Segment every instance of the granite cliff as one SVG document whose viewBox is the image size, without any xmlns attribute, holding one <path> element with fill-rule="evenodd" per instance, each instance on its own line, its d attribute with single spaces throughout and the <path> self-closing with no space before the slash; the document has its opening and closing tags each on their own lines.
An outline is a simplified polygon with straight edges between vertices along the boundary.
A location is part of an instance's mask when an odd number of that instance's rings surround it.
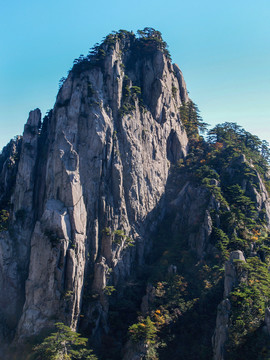
<svg viewBox="0 0 270 360">
<path fill-rule="evenodd" d="M 224 359 L 225 354 L 236 350 L 230 336 L 234 311 L 231 295 L 233 291 L 252 280 L 250 268 L 240 273 L 234 260 L 246 261 L 245 256 L 268 263 L 267 241 L 270 224 L 270 201 L 266 186 L 268 179 L 256 168 L 259 157 L 254 160 L 243 155 L 249 145 L 231 155 L 227 139 L 216 132 L 212 132 L 217 138 L 207 143 L 199 134 L 199 128 L 203 124 L 194 105 L 189 98 L 183 76 L 178 66 L 172 63 L 161 34 L 153 29 L 146 28 L 138 36 L 123 30 L 107 36 L 101 45 L 94 47 L 89 55 L 76 60 L 66 79 L 62 80 L 54 107 L 43 118 L 39 109 L 31 110 L 22 136 L 11 141 L 0 154 L 0 204 L 1 208 L 0 239 L 0 359 L 24 357 L 15 350 L 25 347 L 25 343 L 37 343 L 37 336 L 51 330 L 56 322 L 63 322 L 72 329 L 81 331 L 88 337 L 102 359 L 162 359 L 170 355 L 172 359 Z M 140 328 L 153 326 L 157 329 L 151 333 L 136 333 Z M 188 345 L 193 339 L 196 345 L 190 355 L 186 353 Z M 232 191 L 239 199 L 239 212 L 235 207 Z M 196 334 L 186 340 L 184 331 Z M 141 312 L 138 325 L 131 325 L 137 320 L 137 311 Z M 204 320 L 209 323 L 201 333 L 198 327 L 204 327 Z M 160 346 L 163 340 L 171 349 Z M 226 262 L 225 277 L 221 268 Z M 209 309 L 201 310 L 208 301 Z M 263 293 L 266 307 L 268 295 Z M 264 323 L 261 317 L 257 327 Z M 226 288 L 223 294 L 223 278 Z"/>
<path fill-rule="evenodd" d="M 132 57 L 140 50 L 134 36 L 123 33 L 121 37 L 115 36 L 112 44 L 104 43 L 99 51 L 107 52 L 97 65 L 80 63 L 76 64 L 61 87 L 54 107 L 44 119 L 41 127 L 41 114 L 39 109 L 30 112 L 20 144 L 11 143 L 9 153 L 3 161 L 1 176 L 3 189 L 2 198 L 9 190 L 10 215 L 14 230 L 1 232 L 1 303 L 3 327 L 8 327 L 19 342 L 23 337 L 34 335 L 44 328 L 51 325 L 58 319 L 76 329 L 82 306 L 82 294 L 85 284 L 102 298 L 88 311 L 90 315 L 96 309 L 100 320 L 96 321 L 96 329 L 101 328 L 100 321 L 106 317 L 107 307 L 104 290 L 108 284 L 116 286 L 137 271 L 144 262 L 144 254 L 150 247 L 149 234 L 162 215 L 161 205 L 171 164 L 186 156 L 188 144 L 186 133 L 181 123 L 178 108 L 188 97 L 181 72 L 154 43 L 154 50 L 132 61 Z M 17 178 L 11 190 L 8 179 L 12 176 Z M 12 159 L 13 152 L 17 154 L 17 160 Z M 8 161 L 15 162 L 9 166 Z M 92 281 L 86 280 L 92 276 Z"/>
</svg>

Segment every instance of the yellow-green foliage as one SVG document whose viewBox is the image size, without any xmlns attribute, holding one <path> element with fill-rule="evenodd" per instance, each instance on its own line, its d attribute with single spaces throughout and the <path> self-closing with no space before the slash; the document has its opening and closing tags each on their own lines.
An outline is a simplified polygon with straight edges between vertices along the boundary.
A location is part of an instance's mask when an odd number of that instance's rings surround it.
<svg viewBox="0 0 270 360">
<path fill-rule="evenodd" d="M 125 246 L 134 246 L 134 240 L 130 237 L 129 237 L 125 234 L 123 230 L 115 230 L 113 234 L 114 234 L 114 238 L 113 242 L 118 245 L 122 245 L 121 244 L 123 240 L 125 242 Z"/>
<path fill-rule="evenodd" d="M 8 229 L 8 223 L 10 214 L 9 213 L 7 210 L 4 209 L 0 211 L 0 231 L 4 231 Z"/>
<path fill-rule="evenodd" d="M 106 286 L 104 289 L 104 294 L 108 296 L 112 295 L 113 292 L 116 291 L 115 287 L 113 286 Z"/>
<path fill-rule="evenodd" d="M 132 341 L 135 342 L 145 341 L 146 342 L 153 343 L 155 339 L 157 331 L 157 329 L 154 322 L 151 320 L 149 316 L 146 318 L 139 322 L 134 324 L 129 327 L 129 334 Z"/>
</svg>

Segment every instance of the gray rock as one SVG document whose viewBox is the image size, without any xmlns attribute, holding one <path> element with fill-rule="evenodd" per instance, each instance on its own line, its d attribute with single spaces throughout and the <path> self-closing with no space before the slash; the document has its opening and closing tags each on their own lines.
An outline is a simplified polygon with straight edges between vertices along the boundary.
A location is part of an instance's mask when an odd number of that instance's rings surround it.
<svg viewBox="0 0 270 360">
<path fill-rule="evenodd" d="M 128 342 L 125 347 L 124 351 L 123 360 L 142 360 L 146 357 L 148 352 L 149 346 L 148 344 L 144 342 L 134 343 L 132 341 L 128 341 Z"/>
<path fill-rule="evenodd" d="M 258 189 L 256 189 L 254 185 L 248 184 L 248 190 L 256 205 L 256 209 L 259 211 L 264 211 L 265 213 L 265 218 L 267 225 L 268 229 L 270 229 L 270 202 L 269 195 L 264 184 L 260 175 L 256 170 L 257 179 Z"/>
<path fill-rule="evenodd" d="M 209 211 L 214 207 L 218 206 L 216 199 L 212 195 L 209 202 L 209 193 L 207 189 L 202 187 L 195 187 L 187 182 L 182 188 L 175 199 L 171 200 L 170 206 L 172 210 L 177 212 L 173 227 L 173 231 L 176 232 L 188 231 L 188 242 L 191 249 L 195 251 L 199 259 L 202 259 L 208 251 L 209 243 L 209 238 L 212 232 L 212 220 Z"/>
<path fill-rule="evenodd" d="M 225 264 L 225 270 L 224 291 L 224 298 L 228 297 L 230 293 L 235 286 L 238 286 L 239 283 L 244 282 L 247 280 L 247 272 L 244 270 L 238 270 L 238 268 L 236 264 L 237 261 L 241 261 L 246 262 L 243 254 L 241 250 L 237 250 L 232 252 L 231 251 L 230 258 Z"/>
<path fill-rule="evenodd" d="M 101 320 L 96 322 L 106 330 L 106 300 L 102 293 L 107 284 L 116 286 L 142 266 L 147 252 L 151 247 L 150 237 L 163 213 L 158 210 L 164 201 L 164 195 L 171 165 L 187 155 L 188 139 L 180 119 L 179 108 L 188 98 L 182 74 L 178 67 L 174 67 L 161 51 L 156 51 L 152 58 L 138 59 L 136 64 L 126 74 L 124 69 L 127 64 L 129 53 L 118 40 L 113 50 L 107 51 L 103 69 L 96 67 L 79 73 L 71 72 L 58 93 L 56 104 L 47 117 L 40 134 L 41 112 L 37 109 L 30 113 L 24 132 L 15 188 L 12 197 L 14 208 L 13 221 L 20 253 L 16 253 L 13 240 L 6 235 L 3 245 L 5 249 L 1 259 L 5 262 L 3 283 L 15 281 L 14 290 L 2 288 L 9 293 L 4 295 L 15 304 L 21 301 L 14 325 L 16 332 L 16 341 L 32 335 L 53 324 L 55 318 L 76 329 L 83 304 L 82 297 L 83 291 L 93 291 L 99 293 L 101 303 L 95 306 Z M 128 83 L 130 87 L 140 85 L 142 90 L 141 100 L 134 94 L 132 110 L 123 113 L 125 74 L 129 77 Z M 94 312 L 85 303 L 86 323 L 91 323 Z M 22 210 L 26 213 L 24 225 L 16 220 L 15 213 Z M 121 231 L 120 241 L 115 235 L 117 230 Z M 19 275 L 19 269 L 23 268 L 23 275 Z M 89 281 L 91 271 L 93 276 L 93 281 Z M 10 316 L 15 308 L 10 306 Z M 131 239 L 136 246 L 129 246 Z M 173 87 L 179 90 L 173 95 Z M 103 230 L 109 228 L 109 235 Z"/>
<path fill-rule="evenodd" d="M 30 112 L 29 117 L 25 126 L 23 136 L 22 143 L 22 147 L 18 170 L 18 173 L 16 179 L 16 185 L 12 201 L 14 205 L 14 212 L 20 209 L 23 209 L 31 211 L 32 209 L 33 193 L 35 181 L 35 167 L 37 156 L 38 137 L 38 133 L 41 123 L 41 113 L 39 109 Z"/>
<path fill-rule="evenodd" d="M 216 360 L 224 360 L 225 352 L 225 345 L 228 338 L 228 328 L 229 318 L 231 307 L 230 301 L 228 299 L 224 299 L 218 306 L 217 315 L 216 326 L 214 334 L 212 338 L 213 349 L 214 353 L 213 359 Z"/>
<path fill-rule="evenodd" d="M 224 296 L 224 300 L 218 305 L 217 314 L 216 325 L 214 334 L 212 338 L 213 351 L 214 355 L 213 360 L 225 360 L 225 346 L 228 339 L 228 328 L 231 305 L 229 299 L 227 298 L 234 287 L 238 286 L 242 282 L 247 281 L 247 272 L 236 265 L 238 261 L 246 262 L 245 258 L 241 250 L 237 250 L 232 252 L 231 252 L 229 260 L 225 264 Z"/>
<path fill-rule="evenodd" d="M 270 309 L 268 306 L 265 311 L 265 322 L 268 335 L 270 336 Z"/>
<path fill-rule="evenodd" d="M 155 288 L 152 284 L 148 284 L 146 290 L 146 295 L 143 296 L 141 306 L 141 311 L 144 316 L 149 312 L 149 304 L 150 306 L 153 302 L 155 298 L 155 292 L 156 294 Z"/>
<path fill-rule="evenodd" d="M 269 195 L 267 191 L 263 181 L 260 175 L 253 165 L 251 160 L 248 162 L 244 154 L 243 154 L 233 162 L 232 166 L 228 166 L 226 170 L 229 176 L 233 179 L 240 167 L 244 170 L 248 166 L 255 176 L 254 176 L 252 181 L 248 180 L 247 178 L 243 178 L 242 183 L 242 188 L 247 194 L 255 203 L 257 212 L 263 211 L 265 213 L 264 218 L 266 222 L 268 228 L 270 229 L 270 202 Z"/>
<path fill-rule="evenodd" d="M 15 332 L 22 310 L 25 298 L 24 290 L 25 284 L 28 274 L 28 269 L 30 252 L 31 236 L 34 226 L 34 202 L 33 204 L 35 181 L 35 170 L 37 159 L 38 138 L 41 116 L 40 109 L 29 112 L 29 117 L 25 126 L 22 139 L 13 142 L 11 152 L 11 156 L 15 162 L 15 156 L 19 158 L 18 166 L 14 168 L 17 171 L 12 174 L 16 179 L 14 186 L 12 182 L 3 186 L 4 190 L 10 194 L 10 202 L 13 206 L 13 214 L 10 225 L 11 232 L 0 232 L 0 303 L 3 310 L 2 321 L 2 326 L 4 326 L 4 333 Z M 5 180 L 9 178 L 10 168 L 12 169 L 12 162 L 6 167 L 7 162 L 5 162 L 2 168 L 2 176 Z M 4 337 L 3 341 L 7 342 Z"/>
<path fill-rule="evenodd" d="M 12 194 L 12 191 L 16 181 L 16 177 L 18 169 L 18 164 L 21 152 L 22 137 L 18 136 L 10 141 L 3 149 L 0 155 L 0 204 L 8 203 Z"/>
<path fill-rule="evenodd" d="M 92 288 L 93 290 L 93 292 L 102 293 L 106 285 L 106 275 L 108 267 L 106 264 L 106 259 L 102 257 L 100 261 L 95 264 L 95 275 Z"/>
</svg>

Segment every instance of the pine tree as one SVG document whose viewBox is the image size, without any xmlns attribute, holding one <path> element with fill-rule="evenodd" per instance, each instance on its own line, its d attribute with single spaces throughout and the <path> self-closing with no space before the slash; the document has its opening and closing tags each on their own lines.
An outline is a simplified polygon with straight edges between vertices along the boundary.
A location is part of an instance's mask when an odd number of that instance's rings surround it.
<svg viewBox="0 0 270 360">
<path fill-rule="evenodd" d="M 96 356 L 92 354 L 92 350 L 86 349 L 87 338 L 82 338 L 79 334 L 72 330 L 67 326 L 62 323 L 56 323 L 55 325 L 58 331 L 45 338 L 43 342 L 39 345 L 34 348 L 37 354 L 37 360 L 97 360 Z"/>
<path fill-rule="evenodd" d="M 188 102 L 183 104 L 180 108 L 180 117 L 189 138 L 196 138 L 199 136 L 199 132 L 204 133 L 207 129 L 208 124 L 204 122 L 200 114 L 198 107 L 193 101 L 189 100 Z"/>
</svg>

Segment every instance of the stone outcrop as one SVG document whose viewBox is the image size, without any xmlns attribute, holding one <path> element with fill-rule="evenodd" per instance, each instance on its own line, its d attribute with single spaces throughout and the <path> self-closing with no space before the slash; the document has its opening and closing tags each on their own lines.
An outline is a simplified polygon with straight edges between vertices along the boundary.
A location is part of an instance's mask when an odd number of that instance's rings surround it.
<svg viewBox="0 0 270 360">
<path fill-rule="evenodd" d="M 258 211 L 263 211 L 265 215 L 265 219 L 267 226 L 268 224 L 268 229 L 270 229 L 270 201 L 268 193 L 260 175 L 257 171 L 255 171 L 256 175 L 257 189 L 254 185 L 248 184 L 248 190 L 250 193 L 255 203 L 256 207 Z"/>
<path fill-rule="evenodd" d="M 155 292 L 156 294 L 155 287 L 151 284 L 149 283 L 146 288 L 146 293 L 142 298 L 141 307 L 141 311 L 143 315 L 146 315 L 149 311 L 149 304 L 150 306 L 153 302 L 155 298 Z"/>
<path fill-rule="evenodd" d="M 270 336 L 270 309 L 268 306 L 265 311 L 265 319 L 266 329 L 269 336 Z"/>
<path fill-rule="evenodd" d="M 82 331 L 101 352 L 106 350 L 106 342 L 110 343 L 109 350 L 125 360 L 145 359 L 158 350 L 158 345 L 139 337 L 140 342 L 134 343 L 127 338 L 128 328 L 136 319 L 138 310 L 145 317 L 164 312 L 164 325 L 168 326 L 170 353 L 184 349 L 189 344 L 178 344 L 178 336 L 185 342 L 185 337 L 173 333 L 174 329 L 182 329 L 189 318 L 181 308 L 194 309 L 205 319 L 208 315 L 212 318 L 201 340 L 209 339 L 204 351 L 211 351 L 211 335 L 215 360 L 224 360 L 232 309 L 229 294 L 239 284 L 247 281 L 247 272 L 238 264 L 246 260 L 241 250 L 233 251 L 225 265 L 224 294 L 219 286 L 222 275 L 218 272 L 229 249 L 234 249 L 233 236 L 241 238 L 233 202 L 228 195 L 230 186 L 235 186 L 250 206 L 252 221 L 261 220 L 262 234 L 270 227 L 270 200 L 262 178 L 253 165 L 244 155 L 234 155 L 226 166 L 220 156 L 227 150 L 221 143 L 206 144 L 196 131 L 196 124 L 181 111 L 184 122 L 194 128 L 196 133 L 189 143 L 180 115 L 180 106 L 190 101 L 183 76 L 179 67 L 171 62 L 162 39 L 154 37 L 143 39 L 125 31 L 110 35 L 87 57 L 77 60 L 60 88 L 54 107 L 47 113 L 42 122 L 39 108 L 30 112 L 22 137 L 15 138 L 4 148 L 0 158 L 0 358 L 11 358 L 7 346 L 18 346 L 19 352 L 24 343 L 42 332 L 50 331 L 55 322 L 63 322 L 72 329 Z M 180 278 L 173 291 L 182 291 L 183 303 L 176 296 L 167 310 L 157 290 L 155 269 L 160 263 L 160 283 L 168 284 L 175 276 Z M 203 285 L 205 299 L 214 302 L 207 311 L 207 316 L 195 306 L 202 307 L 196 296 Z M 255 241 L 250 243 L 246 255 L 265 257 Z M 265 329 L 270 333 L 269 308 L 265 315 Z M 252 240 L 252 232 L 247 229 L 244 240 Z M 158 327 L 158 336 L 164 331 L 160 323 Z M 194 291 L 196 299 L 188 300 Z M 219 302 L 215 326 L 215 310 Z M 202 279 L 207 271 L 209 279 Z M 187 285 L 180 286 L 180 279 Z"/>
<path fill-rule="evenodd" d="M 214 356 L 214 360 L 224 360 L 225 356 L 225 345 L 228 338 L 228 328 L 231 305 L 229 299 L 224 299 L 218 306 L 217 313 L 216 326 L 214 334 L 212 339 Z"/>
<path fill-rule="evenodd" d="M 28 275 L 28 271 L 30 251 L 31 235 L 34 224 L 34 219 L 33 198 L 35 182 L 35 168 L 37 156 L 37 151 L 38 135 L 41 123 L 41 111 L 37 109 L 29 113 L 29 117 L 24 129 L 23 137 L 15 139 L 11 144 L 11 154 L 7 160 L 3 164 L 1 176 L 3 193 L 1 193 L 1 208 L 7 207 L 10 215 L 10 231 L 0 231 L 0 302 L 3 312 L 1 315 L 1 324 L 3 328 L 3 332 L 12 337 L 16 329 L 18 321 L 20 317 L 25 297 L 25 282 Z M 8 193 L 10 197 L 8 202 L 5 197 Z M 10 210 L 10 203 L 13 204 L 13 211 Z M 3 151 L 2 157 L 6 155 Z"/>
<path fill-rule="evenodd" d="M 145 359 L 146 355 L 147 356 L 149 348 L 149 345 L 144 342 L 140 342 L 135 344 L 130 341 L 125 346 L 123 360 L 140 360 Z"/>
<path fill-rule="evenodd" d="M 221 205 L 219 202 L 209 191 L 206 187 L 199 186 L 195 186 L 189 182 L 186 182 L 175 198 L 170 202 L 170 206 L 169 208 L 171 212 L 176 212 L 175 219 L 173 225 L 173 233 L 182 232 L 187 233 L 188 242 L 190 249 L 194 251 L 199 259 L 203 259 L 205 255 L 213 251 L 213 247 L 210 243 L 210 238 L 213 227 L 213 222 L 209 212 L 213 210 L 219 211 Z"/>
<path fill-rule="evenodd" d="M 212 358 L 215 360 L 225 360 L 225 346 L 228 339 L 228 330 L 231 305 L 230 301 L 228 297 L 233 288 L 237 286 L 242 282 L 247 281 L 247 275 L 246 271 L 240 269 L 237 265 L 238 261 L 246 262 L 245 258 L 241 250 L 237 250 L 232 252 L 231 252 L 229 260 L 225 264 L 224 294 L 224 299 L 218 306 L 217 313 L 216 326 L 214 334 L 212 340 L 214 357 Z"/>
<path fill-rule="evenodd" d="M 231 163 L 231 165 L 226 170 L 231 180 L 238 176 L 239 176 L 239 171 L 243 173 L 241 176 L 242 180 L 241 187 L 252 200 L 254 203 L 258 212 L 259 213 L 263 213 L 263 217 L 269 230 L 270 228 L 270 201 L 269 196 L 264 183 L 261 176 L 252 163 L 252 161 L 248 161 L 243 153 Z M 252 180 L 244 176 L 243 175 L 246 169 L 248 172 L 252 173 Z"/>
<path fill-rule="evenodd" d="M 16 173 L 16 182 L 10 198 L 13 208 L 11 227 L 15 230 L 11 233 L 1 232 L 1 292 L 1 305 L 10 304 L 5 313 L 14 320 L 10 326 L 20 341 L 50 326 L 58 319 L 76 329 L 83 307 L 87 324 L 95 322 L 93 329 L 106 328 L 106 298 L 104 290 L 108 284 L 117 287 L 118 283 L 138 270 L 143 263 L 145 254 L 151 247 L 150 235 L 162 215 L 158 210 L 162 203 L 171 164 L 186 156 L 188 148 L 188 139 L 180 119 L 179 108 L 188 98 L 184 79 L 178 66 L 172 64 L 163 52 L 157 48 L 149 55 L 137 57 L 133 62 L 132 43 L 129 39 L 117 39 L 113 46 L 103 45 L 106 55 L 99 65 L 75 66 L 60 89 L 55 106 L 46 116 L 41 127 L 41 112 L 37 109 L 31 112 L 23 134 L 20 158 Z M 83 293 L 98 295 L 95 305 L 83 301 Z M 8 175 L 6 170 L 1 173 L 0 184 L 5 188 Z M 93 320 L 93 307 L 96 316 Z"/>
<path fill-rule="evenodd" d="M 225 264 L 225 269 L 224 290 L 224 297 L 227 298 L 232 290 L 233 290 L 233 288 L 239 285 L 239 283 L 245 282 L 247 279 L 247 275 L 246 271 L 240 270 L 238 269 L 237 264 L 238 261 L 242 261 L 245 262 L 245 258 L 241 250 L 237 250 L 232 252 L 231 251 L 230 258 Z"/>
<path fill-rule="evenodd" d="M 1 206 L 4 206 L 10 199 L 15 184 L 17 171 L 18 171 L 18 163 L 20 158 L 22 138 L 21 137 L 17 137 L 10 141 L 8 145 L 4 147 L 0 156 L 0 200 Z"/>
<path fill-rule="evenodd" d="M 22 144 L 22 150 L 18 168 L 18 172 L 16 176 L 16 184 L 14 193 L 12 198 L 12 202 L 14 205 L 14 212 L 22 209 L 26 211 L 31 211 L 33 206 L 33 194 L 35 182 L 35 166 L 38 153 L 37 149 L 38 143 L 38 136 L 39 130 L 41 126 L 41 113 L 39 109 L 30 112 L 29 117 L 25 126 L 23 135 Z"/>
</svg>

